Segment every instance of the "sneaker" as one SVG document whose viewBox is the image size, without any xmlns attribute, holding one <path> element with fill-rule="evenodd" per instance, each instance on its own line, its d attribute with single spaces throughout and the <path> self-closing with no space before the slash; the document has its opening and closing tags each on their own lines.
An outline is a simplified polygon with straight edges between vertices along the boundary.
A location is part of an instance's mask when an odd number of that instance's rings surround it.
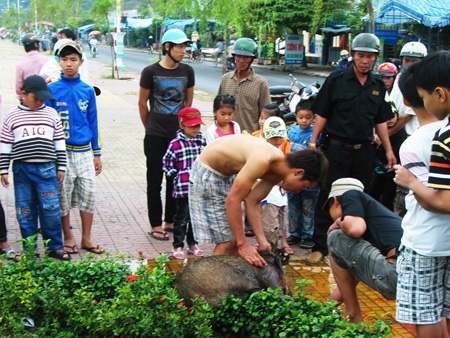
<svg viewBox="0 0 450 338">
<path fill-rule="evenodd" d="M 314 247 L 315 243 L 310 239 L 302 239 L 299 245 L 302 248 L 306 249 L 310 249 Z"/>
<path fill-rule="evenodd" d="M 287 238 L 287 243 L 290 245 L 292 245 L 300 242 L 301 240 L 301 239 L 295 236 L 291 235 Z"/>
</svg>

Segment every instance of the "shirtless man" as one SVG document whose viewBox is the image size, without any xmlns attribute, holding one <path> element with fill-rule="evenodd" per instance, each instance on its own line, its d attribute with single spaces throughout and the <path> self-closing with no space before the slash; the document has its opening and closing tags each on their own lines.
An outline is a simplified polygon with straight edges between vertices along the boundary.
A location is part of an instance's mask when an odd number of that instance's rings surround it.
<svg viewBox="0 0 450 338">
<path fill-rule="evenodd" d="M 307 149 L 285 155 L 278 149 L 261 139 L 244 135 L 231 135 L 214 140 L 204 149 L 192 167 L 189 190 L 189 200 L 191 219 L 195 239 L 199 242 L 206 243 L 217 243 L 213 255 L 229 254 L 240 255 L 253 265 L 261 267 L 267 264 L 255 248 L 248 243 L 244 234 L 242 202 L 244 202 L 248 219 L 257 239 L 259 250 L 272 250 L 266 239 L 263 230 L 260 203 L 267 195 L 275 184 L 279 184 L 286 192 L 299 192 L 303 189 L 317 186 L 325 182 L 328 162 L 322 152 L 314 149 Z"/>
</svg>

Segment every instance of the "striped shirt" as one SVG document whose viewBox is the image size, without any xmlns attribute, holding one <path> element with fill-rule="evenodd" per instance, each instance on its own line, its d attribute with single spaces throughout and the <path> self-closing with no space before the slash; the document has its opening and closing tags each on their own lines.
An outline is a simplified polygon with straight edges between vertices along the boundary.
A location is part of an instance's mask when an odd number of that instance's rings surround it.
<svg viewBox="0 0 450 338">
<path fill-rule="evenodd" d="M 428 187 L 437 189 L 441 189 L 450 190 L 450 121 L 446 126 L 442 128 L 436 133 L 432 143 L 432 150 L 430 164 L 430 171 L 428 183 Z"/>
<path fill-rule="evenodd" d="M 206 145 L 206 141 L 201 132 L 194 139 L 188 139 L 181 130 L 178 130 L 176 138 L 171 141 L 163 158 L 163 170 L 168 178 L 169 179 L 173 179 L 173 184 L 174 188 L 172 194 L 173 198 L 187 198 L 188 196 L 190 171 L 194 162 Z"/>
<path fill-rule="evenodd" d="M 65 171 L 66 165 L 66 154 L 64 134 L 61 122 L 57 113 L 53 108 L 43 105 L 40 109 L 34 111 L 23 105 L 19 106 L 11 110 L 4 118 L 0 139 L 0 174 L 8 174 L 10 162 L 14 160 L 38 163 L 43 163 L 52 161 L 56 161 L 58 171 Z"/>
</svg>

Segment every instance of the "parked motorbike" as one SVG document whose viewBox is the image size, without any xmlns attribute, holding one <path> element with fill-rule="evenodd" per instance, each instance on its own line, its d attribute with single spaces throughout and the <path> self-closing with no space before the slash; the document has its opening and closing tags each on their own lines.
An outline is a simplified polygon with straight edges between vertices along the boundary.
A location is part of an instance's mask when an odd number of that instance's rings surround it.
<svg viewBox="0 0 450 338">
<path fill-rule="evenodd" d="M 291 73 L 289 77 L 290 86 L 270 86 L 270 91 L 273 103 L 277 104 L 283 114 L 283 118 L 288 128 L 296 123 L 295 116 L 296 107 L 299 102 L 315 98 L 319 92 L 320 84 L 316 81 L 308 85 L 306 85 L 297 80 Z"/>
</svg>

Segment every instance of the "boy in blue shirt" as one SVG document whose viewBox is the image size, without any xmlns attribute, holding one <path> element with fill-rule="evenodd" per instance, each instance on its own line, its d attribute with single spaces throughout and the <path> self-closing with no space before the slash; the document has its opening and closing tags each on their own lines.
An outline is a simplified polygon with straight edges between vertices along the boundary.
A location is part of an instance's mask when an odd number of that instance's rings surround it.
<svg viewBox="0 0 450 338">
<path fill-rule="evenodd" d="M 95 176 L 101 173 L 102 169 L 101 157 L 101 140 L 94 89 L 80 79 L 79 68 L 83 63 L 82 56 L 83 52 L 82 47 L 72 40 L 68 40 L 60 46 L 58 54 L 61 67 L 63 72 L 59 80 L 50 84 L 48 89 L 55 99 L 49 100 L 45 103 L 52 107 L 59 113 L 63 126 L 66 143 L 67 159 L 67 168 L 65 180 L 60 186 L 60 196 L 61 210 L 64 238 L 64 249 L 71 254 L 77 254 L 78 250 L 70 229 L 70 207 L 79 208 L 82 228 L 81 248 L 96 254 L 100 254 L 104 252 L 103 248 L 92 241 L 91 234 L 96 193 L 96 185 Z"/>
<path fill-rule="evenodd" d="M 288 193 L 288 205 L 289 231 L 290 235 L 287 239 L 287 243 L 291 245 L 299 242 L 301 248 L 310 249 L 315 245 L 312 239 L 314 228 L 314 215 L 320 189 L 317 187 L 303 189 L 300 193 Z M 288 133 L 292 152 L 307 148 L 311 140 L 313 129 L 314 113 L 310 110 L 313 100 L 300 101 L 296 108 L 295 117 L 298 124 L 291 128 Z"/>
</svg>

